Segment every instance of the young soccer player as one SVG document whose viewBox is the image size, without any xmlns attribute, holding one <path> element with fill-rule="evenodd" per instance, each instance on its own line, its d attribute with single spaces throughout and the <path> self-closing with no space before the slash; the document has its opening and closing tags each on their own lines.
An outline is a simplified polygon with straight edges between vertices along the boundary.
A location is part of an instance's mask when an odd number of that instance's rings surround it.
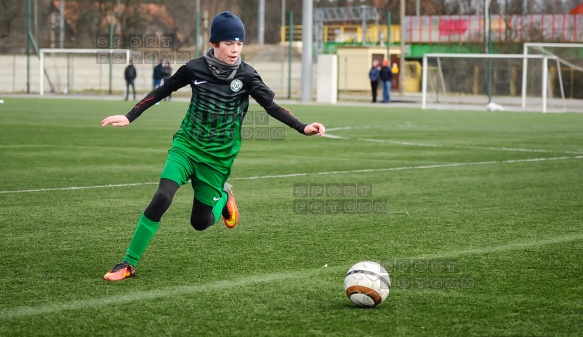
<svg viewBox="0 0 583 337">
<path fill-rule="evenodd" d="M 237 16 L 229 12 L 222 12 L 212 20 L 210 32 L 211 47 L 204 57 L 194 59 L 182 66 L 161 86 L 153 90 L 125 115 L 110 116 L 101 121 L 101 126 L 123 127 L 129 125 L 147 109 L 184 86 L 191 85 L 192 98 L 180 128 L 176 133 L 160 178 L 159 186 L 149 205 L 142 214 L 123 260 L 102 277 L 109 281 L 118 281 L 135 276 L 135 267 L 158 228 L 163 215 L 170 206 L 176 191 L 190 180 L 194 191 L 194 198 L 190 221 L 195 230 L 204 230 L 212 225 L 222 216 L 226 227 L 234 229 L 239 219 L 239 213 L 231 185 L 226 182 L 241 145 L 241 124 L 248 109 L 250 96 L 265 109 L 269 115 L 305 135 L 324 135 L 326 129 L 321 123 L 304 124 L 288 111 L 274 102 L 274 94 L 252 67 L 242 62 L 240 57 L 245 37 L 244 25 Z"/>
</svg>

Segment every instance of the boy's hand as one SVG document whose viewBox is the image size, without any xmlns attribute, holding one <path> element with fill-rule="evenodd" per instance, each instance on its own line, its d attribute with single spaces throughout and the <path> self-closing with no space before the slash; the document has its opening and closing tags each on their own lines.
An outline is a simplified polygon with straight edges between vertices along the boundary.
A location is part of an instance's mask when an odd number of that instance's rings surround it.
<svg viewBox="0 0 583 337">
<path fill-rule="evenodd" d="M 130 123 L 127 117 L 123 115 L 114 115 L 106 118 L 101 122 L 101 126 L 104 127 L 110 124 L 111 124 L 115 127 L 124 127 L 130 124 Z"/>
<path fill-rule="evenodd" d="M 322 124 L 318 123 L 313 123 L 308 125 L 307 125 L 304 130 L 304 134 L 308 136 L 316 135 L 323 136 L 325 133 L 325 128 Z"/>
</svg>

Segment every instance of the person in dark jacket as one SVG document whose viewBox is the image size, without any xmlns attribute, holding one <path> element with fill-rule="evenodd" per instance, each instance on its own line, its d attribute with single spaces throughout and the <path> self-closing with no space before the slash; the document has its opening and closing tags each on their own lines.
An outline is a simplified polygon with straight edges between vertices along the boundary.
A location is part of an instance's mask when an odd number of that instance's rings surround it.
<svg viewBox="0 0 583 337">
<path fill-rule="evenodd" d="M 136 93 L 135 86 L 134 82 L 137 76 L 137 72 L 133 64 L 133 61 L 130 60 L 127 67 L 125 69 L 124 75 L 126 83 L 126 95 L 125 100 L 128 100 L 129 92 L 129 88 L 131 85 L 133 93 L 133 98 L 135 101 L 136 97 Z"/>
<path fill-rule="evenodd" d="M 382 85 L 383 94 L 383 98 L 382 102 L 385 103 L 389 103 L 391 100 L 390 96 L 391 86 L 393 76 L 393 72 L 389 66 L 389 62 L 387 59 L 383 60 L 382 66 L 380 72 L 380 78 Z"/>
<path fill-rule="evenodd" d="M 379 73 L 380 75 L 379 67 L 379 63 L 377 60 L 373 60 L 373 63 L 371 68 L 369 72 L 369 77 L 371 85 L 372 97 L 372 102 L 375 103 L 377 102 L 377 95 L 379 80 Z"/>
<path fill-rule="evenodd" d="M 165 84 L 172 75 L 172 69 L 170 64 L 171 63 L 167 61 L 165 64 L 165 66 L 163 68 L 163 79 L 162 84 Z M 166 98 L 163 99 L 165 100 L 171 100 L 171 94 Z"/>
<path fill-rule="evenodd" d="M 161 85 L 161 82 L 163 78 L 163 69 L 162 60 L 160 60 L 158 64 L 158 65 L 155 66 L 153 70 L 153 89 L 155 89 Z"/>
</svg>

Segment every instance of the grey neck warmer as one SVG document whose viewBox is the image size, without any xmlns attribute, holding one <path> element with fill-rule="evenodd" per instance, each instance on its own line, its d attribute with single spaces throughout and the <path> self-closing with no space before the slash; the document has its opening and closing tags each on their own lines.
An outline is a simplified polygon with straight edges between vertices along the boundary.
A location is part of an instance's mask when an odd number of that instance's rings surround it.
<svg viewBox="0 0 583 337">
<path fill-rule="evenodd" d="M 235 64 L 231 65 L 225 63 L 216 58 L 214 54 L 214 49 L 210 48 L 206 54 L 205 58 L 208 64 L 212 74 L 217 78 L 221 80 L 229 80 L 233 79 L 241 63 L 241 57 L 238 58 Z"/>
</svg>

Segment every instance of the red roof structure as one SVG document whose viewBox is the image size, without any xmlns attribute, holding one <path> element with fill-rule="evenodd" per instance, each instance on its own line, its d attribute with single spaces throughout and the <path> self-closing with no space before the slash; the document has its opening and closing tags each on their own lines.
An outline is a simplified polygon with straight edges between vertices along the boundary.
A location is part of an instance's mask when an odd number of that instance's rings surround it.
<svg viewBox="0 0 583 337">
<path fill-rule="evenodd" d="M 581 3 L 581 4 L 573 8 L 569 11 L 569 14 L 583 14 L 583 3 Z"/>
</svg>

